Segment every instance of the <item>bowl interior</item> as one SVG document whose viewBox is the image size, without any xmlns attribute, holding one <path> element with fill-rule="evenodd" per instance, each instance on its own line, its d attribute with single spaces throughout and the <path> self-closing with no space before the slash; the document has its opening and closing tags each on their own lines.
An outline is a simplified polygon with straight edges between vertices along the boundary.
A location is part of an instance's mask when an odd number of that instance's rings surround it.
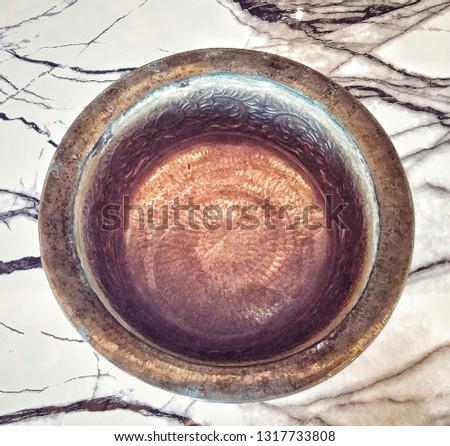
<svg viewBox="0 0 450 446">
<path fill-rule="evenodd" d="M 145 342 L 165 352 L 192 362 L 229 365 L 254 364 L 288 356 L 321 339 L 337 326 L 357 301 L 367 282 L 375 257 L 377 245 L 378 211 L 372 178 L 362 154 L 344 127 L 319 103 L 277 82 L 253 75 L 214 73 L 188 78 L 152 91 L 113 122 L 94 146 L 84 164 L 73 209 L 76 250 L 87 281 L 104 305 L 121 324 Z"/>
</svg>

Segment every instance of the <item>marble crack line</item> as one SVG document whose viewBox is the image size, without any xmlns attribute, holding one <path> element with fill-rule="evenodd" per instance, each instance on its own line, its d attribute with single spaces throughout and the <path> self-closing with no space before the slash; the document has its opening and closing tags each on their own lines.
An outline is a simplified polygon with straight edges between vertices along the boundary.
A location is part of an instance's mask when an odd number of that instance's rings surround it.
<svg viewBox="0 0 450 446">
<path fill-rule="evenodd" d="M 75 339 L 63 337 L 60 337 L 50 333 L 43 331 L 41 331 L 41 334 L 48 337 L 52 338 L 56 340 L 68 342 L 84 343 L 84 341 L 80 339 Z"/>
<path fill-rule="evenodd" d="M 44 100 L 50 101 L 54 101 L 54 99 L 40 95 L 30 90 L 25 87 L 21 90 L 24 92 L 39 99 Z"/>
<path fill-rule="evenodd" d="M 97 371 L 95 384 L 93 389 L 92 398 L 93 400 L 97 396 L 98 386 L 99 388 L 99 383 L 101 375 L 100 364 L 100 359 L 97 353 L 95 352 L 93 352 L 94 355 L 96 359 L 96 367 Z"/>
<path fill-rule="evenodd" d="M 234 8 L 225 3 L 228 0 L 216 0 L 217 4 L 218 4 L 228 10 L 236 21 L 241 25 L 248 27 L 254 31 L 258 34 L 267 35 L 270 39 L 279 40 L 283 42 L 285 41 L 280 38 L 276 38 L 269 33 L 271 32 L 267 31 L 259 30 L 256 26 L 241 19 L 240 16 L 244 14 L 250 10 L 248 9 L 244 11 L 241 7 L 241 11 L 237 11 L 233 9 Z M 231 0 L 231 4 L 235 4 L 235 0 Z M 256 16 L 256 18 L 260 18 Z M 247 45 L 244 46 L 247 47 Z"/>
<path fill-rule="evenodd" d="M 370 86 L 360 85 L 347 85 L 345 88 L 350 91 L 355 90 L 372 92 L 376 94 L 376 96 L 387 103 L 399 105 L 408 109 L 415 112 L 422 112 L 431 114 L 437 118 L 440 124 L 446 127 L 450 127 L 450 123 L 445 122 L 449 120 L 450 116 L 442 111 L 430 106 L 422 106 L 415 104 L 411 102 L 403 101 L 396 99 L 395 97 L 379 88 Z M 354 91 L 353 94 L 356 95 Z"/>
<path fill-rule="evenodd" d="M 14 57 L 25 62 L 43 65 L 47 66 L 51 68 L 67 68 L 73 71 L 84 74 L 100 75 L 104 74 L 119 73 L 127 73 L 135 69 L 137 67 L 125 67 L 113 69 L 100 70 L 86 69 L 76 66 L 72 66 L 60 64 L 49 60 L 31 58 L 27 56 L 20 55 L 14 51 L 7 49 L 9 50 L 4 50 Z"/>
<path fill-rule="evenodd" d="M 63 110 L 67 110 L 64 108 L 56 108 L 52 107 L 45 103 L 41 101 L 35 101 L 14 95 L 7 98 L 3 103 L 5 103 L 11 100 L 28 103 L 29 104 L 35 105 L 46 110 L 56 110 L 60 111 Z"/>
<path fill-rule="evenodd" d="M 408 78 L 421 81 L 425 83 L 430 87 L 442 87 L 441 83 L 449 79 L 446 77 L 439 77 L 433 78 L 411 72 L 403 68 L 397 67 L 392 64 L 381 59 L 371 54 L 358 53 L 358 52 L 352 50 L 348 50 L 349 52 L 353 53 L 353 55 L 367 58 L 377 64 L 387 68 L 392 71 L 396 73 L 400 74 Z M 332 47 L 335 49 L 342 49 L 346 50 L 348 49 L 337 47 Z"/>
<path fill-rule="evenodd" d="M 19 334 L 24 335 L 25 333 L 10 326 L 2 322 L 0 322 L 0 325 L 13 332 Z"/>
<path fill-rule="evenodd" d="M 22 216 L 34 220 L 38 220 L 38 214 L 37 209 L 33 206 L 29 207 L 23 207 L 23 208 L 0 212 L 0 222 L 4 223 L 7 227 L 7 228 L 11 230 L 9 224 L 9 220 L 13 219 L 13 218 Z"/>
<path fill-rule="evenodd" d="M 85 45 L 85 47 L 79 52 L 77 57 L 82 53 L 88 49 L 88 47 L 94 43 L 98 43 L 97 40 L 102 36 L 105 34 L 118 23 L 129 16 L 130 14 L 140 8 L 146 4 L 148 0 L 144 0 L 137 8 L 133 9 L 127 13 L 120 17 L 115 20 L 112 24 L 107 27 L 96 36 L 88 42 L 86 43 L 82 43 L 79 45 Z"/>
<path fill-rule="evenodd" d="M 192 409 L 196 402 L 195 400 L 192 400 L 186 407 L 183 411 L 181 415 L 187 417 L 189 416 L 189 411 Z"/>
<path fill-rule="evenodd" d="M 441 345 L 434 349 L 426 353 L 420 358 L 399 371 L 376 380 L 369 384 L 337 395 L 319 398 L 308 403 L 291 405 L 294 407 L 301 407 L 305 408 L 310 407 L 318 403 L 327 402 L 336 403 L 331 406 L 333 407 L 343 405 L 336 400 L 342 401 L 346 398 L 350 398 L 357 397 L 362 392 L 373 388 L 378 385 L 399 377 L 409 372 L 427 362 L 429 359 L 443 351 L 450 349 L 450 343 Z M 264 403 L 269 406 L 286 414 L 285 410 L 285 407 L 272 404 Z M 351 401 L 354 403 L 358 403 L 357 399 Z M 396 400 L 396 402 L 402 402 L 402 400 Z M 290 409 L 288 405 L 286 409 Z"/>
<path fill-rule="evenodd" d="M 78 412 L 102 412 L 120 410 L 124 410 L 146 416 L 152 416 L 172 420 L 177 422 L 182 425 L 191 426 L 199 425 L 188 417 L 174 413 L 166 412 L 144 403 L 123 400 L 122 398 L 115 396 L 109 396 L 83 400 L 64 405 L 53 405 L 35 408 L 21 410 L 13 413 L 0 416 L 0 424 L 6 424 L 18 422 L 39 417 L 44 417 L 60 415 L 65 415 Z"/>
<path fill-rule="evenodd" d="M 12 191 L 8 189 L 0 188 L 0 193 L 15 195 L 17 197 L 33 202 L 38 205 L 40 201 L 39 198 L 29 195 L 25 193 L 16 191 Z"/>
<path fill-rule="evenodd" d="M 443 119 L 449 119 L 449 115 L 444 112 L 448 107 L 450 96 L 444 93 L 447 86 L 431 87 L 422 83 L 414 85 L 404 82 L 400 85 L 380 79 L 370 79 L 359 77 L 335 77 L 332 79 L 348 90 L 360 91 L 360 96 L 364 93 L 375 93 L 382 99 L 388 98 L 388 102 L 392 99 L 401 105 L 408 104 L 408 100 L 418 101 L 421 107 L 431 107 L 432 110 L 436 110 L 435 114 L 441 113 Z M 430 90 L 439 88 L 440 92 Z M 419 109 L 413 111 L 428 111 Z M 395 99 L 397 97 L 403 99 Z M 369 95 L 365 94 L 363 97 Z"/>
<path fill-rule="evenodd" d="M 42 77 L 50 73 L 55 68 L 49 68 L 51 69 L 45 70 L 35 77 L 28 82 L 25 86 L 18 89 L 13 93 L 7 96 L 7 98 L 0 103 L 1 106 L 6 103 L 10 100 L 16 100 L 28 102 L 32 104 L 39 105 L 47 109 L 51 109 L 51 107 L 41 101 L 37 102 L 30 100 L 25 99 L 27 98 L 20 98 L 16 97 L 21 93 L 30 94 L 30 95 L 39 96 L 30 91 L 29 88 L 32 84 Z"/>
<path fill-rule="evenodd" d="M 4 76 L 0 74 L 0 80 L 2 80 L 16 91 L 20 89 L 14 84 L 10 81 Z"/>
<path fill-rule="evenodd" d="M 438 145 L 442 143 L 449 142 L 450 140 L 450 130 L 448 130 L 436 141 L 436 145 Z M 448 127 L 450 127 L 450 122 L 449 125 Z"/>
<path fill-rule="evenodd" d="M 39 389 L 28 388 L 17 390 L 0 390 L 0 393 L 3 394 L 12 394 L 31 393 L 41 393 L 51 387 L 52 386 L 44 386 L 46 387 L 38 388 Z"/>
<path fill-rule="evenodd" d="M 118 18 L 110 25 L 103 30 L 96 36 L 87 42 L 72 43 L 60 45 L 52 46 L 42 46 L 38 49 L 29 54 L 30 55 L 35 53 L 43 49 L 52 49 L 69 47 L 84 46 L 84 48 L 78 53 L 77 57 L 85 51 L 91 45 L 95 43 L 100 43 L 96 41 L 112 28 L 119 22 L 129 16 L 129 15 L 136 10 L 134 9 L 126 14 Z M 137 7 L 139 8 L 147 2 L 145 2 Z"/>
<path fill-rule="evenodd" d="M 171 396 L 167 402 L 162 406 L 161 407 L 160 409 L 163 410 L 167 408 L 165 407 L 167 407 L 173 402 L 176 397 L 176 395 L 172 395 L 174 396 Z"/>
<path fill-rule="evenodd" d="M 84 43 L 85 47 L 78 53 L 77 57 L 83 53 L 91 44 L 98 43 L 97 40 L 115 26 L 116 24 L 124 19 L 130 15 L 135 10 L 131 10 L 133 11 L 130 11 L 126 14 L 118 18 L 110 25 L 103 30 L 95 37 L 86 43 Z"/>
<path fill-rule="evenodd" d="M 173 51 L 172 51 L 162 48 L 158 47 L 160 48 L 157 48 L 155 49 L 163 53 L 170 54 L 177 54 Z"/>
<path fill-rule="evenodd" d="M 98 374 L 91 374 L 87 375 L 83 375 L 71 378 L 63 382 L 62 384 L 67 384 L 68 383 L 75 381 L 81 380 L 94 378 L 98 378 Z M 107 378 L 105 377 L 111 378 L 117 381 L 117 378 L 109 373 L 109 372 L 100 375 L 100 378 Z M 58 385 L 52 386 L 53 387 L 60 386 L 61 384 L 56 384 Z"/>
<path fill-rule="evenodd" d="M 372 54 L 367 54 L 367 52 L 359 52 L 331 39 L 327 39 L 323 37 L 319 37 L 320 32 L 315 32 L 313 28 L 304 26 L 304 21 L 300 21 L 290 18 L 290 14 L 285 14 L 284 10 L 273 4 L 246 0 L 231 0 L 233 4 L 238 4 L 241 8 L 241 12 L 247 13 L 267 23 L 273 23 L 271 22 L 281 23 L 296 31 L 302 30 L 306 36 L 328 48 L 348 53 L 350 58 L 342 62 L 331 71 L 328 76 L 335 72 L 343 65 L 349 61 L 351 57 L 363 57 L 404 76 L 425 82 L 430 86 L 434 86 L 434 81 L 443 80 L 439 78 L 436 79 L 410 72 L 405 69 L 397 67 L 380 59 Z M 236 11 L 228 7 L 227 8 L 239 22 L 254 29 L 258 34 L 265 33 L 250 24 L 245 23 L 238 17 Z M 267 18 L 263 8 L 268 6 L 271 14 L 276 10 L 277 17 Z M 439 7 L 443 10 L 448 7 L 445 2 L 441 4 L 433 5 L 427 9 Z M 258 8 L 251 8 L 247 7 L 252 3 L 256 4 Z M 396 37 L 396 35 L 384 41 L 383 44 Z M 421 3 L 417 1 L 413 4 Z M 240 3 L 245 4 L 243 7 Z M 431 17 L 432 13 L 427 17 Z"/>
<path fill-rule="evenodd" d="M 450 259 L 448 259 L 444 258 L 427 264 L 416 268 L 413 270 L 409 272 L 409 277 L 414 275 L 418 273 L 429 271 L 439 266 L 446 265 L 450 264 Z M 447 192 L 448 192 L 445 188 L 441 188 L 443 189 Z"/>
<path fill-rule="evenodd" d="M 387 24 L 386 22 L 380 21 L 368 21 L 368 23 L 380 25 L 384 28 L 392 27 L 390 29 L 400 31 L 397 35 L 384 40 L 380 42 L 371 48 L 368 52 L 372 53 L 375 50 L 382 46 L 386 43 L 393 40 L 399 36 L 407 33 L 420 27 L 423 23 L 428 21 L 436 14 L 440 13 L 444 11 L 449 7 L 447 0 L 443 1 L 443 2 L 426 7 L 421 10 L 417 13 L 413 12 L 409 15 L 400 17 L 403 19 L 409 19 L 413 16 L 420 14 L 420 15 L 424 14 L 426 16 L 421 19 L 417 21 L 409 26 L 402 26 L 395 29 L 392 26 L 392 23 Z M 418 0 L 415 4 L 419 4 L 422 0 Z"/>
<path fill-rule="evenodd" d="M 101 79 L 103 80 L 97 79 L 83 79 L 79 78 L 69 77 L 58 75 L 51 73 L 50 75 L 55 78 L 63 80 L 67 80 L 82 83 L 107 83 L 109 84 L 116 81 L 118 79 Z"/>
<path fill-rule="evenodd" d="M 392 80 L 376 78 L 371 78 L 366 76 L 334 75 L 332 79 L 341 84 L 353 82 L 362 82 L 380 84 L 397 90 L 402 89 L 406 89 L 417 90 L 421 93 L 425 89 L 440 89 L 444 90 L 447 88 L 450 78 L 434 79 L 433 85 L 428 85 L 423 82 L 416 79 L 412 80 L 412 82 L 405 82 L 404 78 L 400 80 Z M 444 96 L 441 102 L 447 103 L 448 97 Z"/>
<path fill-rule="evenodd" d="M 446 397 L 450 394 L 441 393 L 443 394 L 439 394 L 427 396 L 412 398 L 397 399 L 390 397 L 380 397 L 372 399 L 365 401 L 350 401 L 333 406 L 333 408 L 341 408 L 351 406 L 362 406 L 371 404 L 376 403 L 389 403 L 397 405 L 401 405 L 415 403 L 419 403 L 424 402 L 432 398 L 439 398 Z"/>
<path fill-rule="evenodd" d="M 23 271 L 32 269 L 41 268 L 42 266 L 41 257 L 36 257 L 28 256 L 23 258 L 5 262 L 0 261 L 0 275 L 10 274 L 17 271 Z"/>
<path fill-rule="evenodd" d="M 370 23 L 371 19 L 378 18 L 411 6 L 419 4 L 422 0 L 414 0 L 403 4 L 397 5 L 379 5 L 375 4 L 369 5 L 362 9 L 347 10 L 342 12 L 343 16 L 334 18 L 336 17 L 321 19 L 323 18 L 307 20 L 303 20 L 299 22 L 295 21 L 294 23 L 301 23 L 306 25 L 312 29 L 317 34 L 328 34 L 336 31 L 336 29 L 320 31 L 317 25 L 338 25 L 340 30 L 351 26 L 355 24 L 359 24 L 365 22 Z"/>
<path fill-rule="evenodd" d="M 5 113 L 1 112 L 0 113 L 0 120 L 7 121 L 19 121 L 26 125 L 29 128 L 42 135 L 47 137 L 48 138 L 47 142 L 56 148 L 58 145 L 49 137 L 51 136 L 48 130 L 44 130 L 39 127 L 35 122 L 31 121 L 29 121 L 23 117 L 9 118 Z"/>
<path fill-rule="evenodd" d="M 423 185 L 422 187 L 427 188 L 440 194 L 446 194 L 444 195 L 450 194 L 450 189 L 441 185 L 434 184 L 428 181 L 426 181 Z"/>
<path fill-rule="evenodd" d="M 136 8 L 130 11 L 122 16 L 118 18 L 110 25 L 104 29 L 95 37 L 88 42 L 86 43 L 85 43 L 80 44 L 86 46 L 78 53 L 77 57 L 85 51 L 91 44 L 98 43 L 97 40 L 111 29 L 118 23 L 127 17 L 132 13 L 146 4 L 148 0 L 145 0 Z"/>
<path fill-rule="evenodd" d="M 371 404 L 384 403 L 390 403 L 396 405 L 405 405 L 422 403 L 432 398 L 448 398 L 449 394 L 447 393 L 440 393 L 428 397 L 426 396 L 422 397 L 398 399 L 390 397 L 380 397 L 364 401 L 349 401 L 333 405 L 331 409 L 338 409 L 359 406 L 366 406 Z M 337 423 L 327 424 L 323 418 L 316 415 L 309 418 L 303 418 L 297 417 L 282 409 L 284 408 L 265 403 L 259 403 L 267 408 L 286 416 L 291 419 L 299 421 L 302 424 L 314 422 L 315 425 L 317 420 L 325 425 L 333 426 Z M 340 396 L 336 398 L 341 399 Z"/>
<path fill-rule="evenodd" d="M 94 378 L 97 378 L 97 374 L 93 375 L 82 375 L 74 377 L 64 381 L 64 382 L 52 385 L 48 385 L 40 388 L 26 388 L 18 390 L 0 390 L 0 394 L 10 394 L 33 393 L 40 393 L 44 392 L 48 389 L 58 387 L 71 382 L 76 381 Z M 108 373 L 100 375 L 104 377 L 115 378 Z"/>
<path fill-rule="evenodd" d="M 7 26 L 0 28 L 0 37 L 5 33 L 3 32 L 16 28 L 18 28 L 24 24 L 30 22 L 35 21 L 44 17 L 51 17 L 57 15 L 61 13 L 75 4 L 78 0 L 65 0 L 53 6 L 42 13 L 36 16 L 23 20 L 16 24 Z M 62 4 L 62 8 L 58 9 Z"/>
<path fill-rule="evenodd" d="M 439 122 L 432 122 L 424 124 L 423 124 L 405 129 L 388 135 L 391 139 L 403 136 L 403 135 L 416 131 L 420 129 L 424 129 L 436 126 L 440 126 L 442 124 Z"/>
<path fill-rule="evenodd" d="M 267 409 L 278 413 L 282 413 L 283 415 L 301 425 L 307 425 L 307 423 L 314 424 L 314 425 L 331 426 L 331 424 L 327 423 L 324 419 L 316 415 L 309 418 L 305 418 L 297 417 L 284 411 L 282 408 L 265 402 L 260 402 L 259 404 Z"/>
<path fill-rule="evenodd" d="M 413 158 L 415 158 L 420 155 L 425 155 L 427 152 L 434 151 L 449 144 L 450 140 L 447 139 L 430 147 L 425 147 L 420 149 L 415 152 L 400 157 L 400 159 L 404 164 L 408 159 L 408 161 Z"/>
</svg>

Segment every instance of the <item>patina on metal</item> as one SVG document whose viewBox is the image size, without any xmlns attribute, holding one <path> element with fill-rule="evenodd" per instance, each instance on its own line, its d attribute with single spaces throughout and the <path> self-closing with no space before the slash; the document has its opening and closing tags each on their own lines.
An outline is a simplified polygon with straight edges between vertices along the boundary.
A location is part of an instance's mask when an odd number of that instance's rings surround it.
<svg viewBox="0 0 450 446">
<path fill-rule="evenodd" d="M 209 49 L 175 55 L 146 65 L 114 83 L 85 109 L 66 134 L 51 164 L 42 196 L 39 226 L 43 265 L 60 306 L 85 339 L 99 352 L 121 368 L 151 384 L 195 398 L 223 401 L 252 401 L 287 395 L 315 384 L 336 373 L 360 354 L 384 326 L 398 299 L 408 270 L 413 242 L 413 211 L 409 189 L 400 161 L 387 135 L 367 110 L 345 90 L 318 73 L 298 63 L 274 55 L 247 50 Z M 182 230 L 174 226 L 161 231 L 142 230 L 139 212 L 131 214 L 130 229 L 102 227 L 103 207 L 112 203 L 120 204 L 124 195 L 144 209 L 149 200 L 163 204 L 177 196 L 187 200 L 193 193 L 198 205 L 262 205 L 269 195 L 278 206 L 294 203 L 295 212 L 311 204 L 326 208 L 325 197 L 332 196 L 347 205 L 341 216 L 345 229 L 336 225 L 328 227 L 325 215 L 319 215 L 312 226 L 292 231 L 273 228 L 261 225 L 250 230 L 223 227 L 216 230 L 199 225 Z"/>
</svg>

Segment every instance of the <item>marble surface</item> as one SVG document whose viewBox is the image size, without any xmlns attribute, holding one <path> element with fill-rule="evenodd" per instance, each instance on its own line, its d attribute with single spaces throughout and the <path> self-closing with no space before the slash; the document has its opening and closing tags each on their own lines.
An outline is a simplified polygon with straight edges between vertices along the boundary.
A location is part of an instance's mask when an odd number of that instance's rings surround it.
<svg viewBox="0 0 450 446">
<path fill-rule="evenodd" d="M 365 1 L 305 1 L 159 0 L 56 0 L 16 1 L 0 0 L 0 291 L 0 423 L 63 425 L 169 425 L 194 423 L 212 425 L 321 425 L 366 424 L 449 425 L 450 419 L 450 57 L 450 4 L 446 1 L 429 0 Z M 397 308 L 383 332 L 361 356 L 335 377 L 300 394 L 261 403 L 225 405 L 191 400 L 152 387 L 124 373 L 99 355 L 78 336 L 55 302 L 40 263 L 37 227 L 40 194 L 49 162 L 67 128 L 87 104 L 108 85 L 133 68 L 169 54 L 202 47 L 236 47 L 268 51 L 295 59 L 333 78 L 360 99 L 389 133 L 401 158 L 411 186 L 416 211 L 416 241 L 410 275 Z"/>
</svg>

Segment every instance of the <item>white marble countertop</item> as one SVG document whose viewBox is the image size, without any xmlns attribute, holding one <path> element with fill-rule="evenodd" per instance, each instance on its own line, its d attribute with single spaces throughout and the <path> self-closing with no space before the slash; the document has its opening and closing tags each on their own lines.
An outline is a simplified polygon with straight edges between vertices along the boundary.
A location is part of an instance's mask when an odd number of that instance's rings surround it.
<svg viewBox="0 0 450 446">
<path fill-rule="evenodd" d="M 0 0 L 0 261 L 0 423 L 79 425 L 171 425 L 192 420 L 198 424 L 235 425 L 450 424 L 450 22 L 450 5 L 447 1 L 429 0 L 322 2 L 315 0 L 294 1 L 170 0 L 58 0 L 14 1 Z M 269 51 L 297 60 L 333 78 L 359 98 L 389 133 L 399 153 L 411 185 L 416 215 L 416 241 L 410 275 L 398 306 L 383 332 L 357 360 L 330 380 L 291 397 L 260 403 L 226 405 L 191 400 L 151 387 L 110 364 L 81 339 L 57 305 L 40 264 L 37 225 L 40 193 L 49 163 L 65 131 L 86 105 L 112 82 L 132 69 L 168 54 L 204 47 L 235 47 Z"/>
</svg>

